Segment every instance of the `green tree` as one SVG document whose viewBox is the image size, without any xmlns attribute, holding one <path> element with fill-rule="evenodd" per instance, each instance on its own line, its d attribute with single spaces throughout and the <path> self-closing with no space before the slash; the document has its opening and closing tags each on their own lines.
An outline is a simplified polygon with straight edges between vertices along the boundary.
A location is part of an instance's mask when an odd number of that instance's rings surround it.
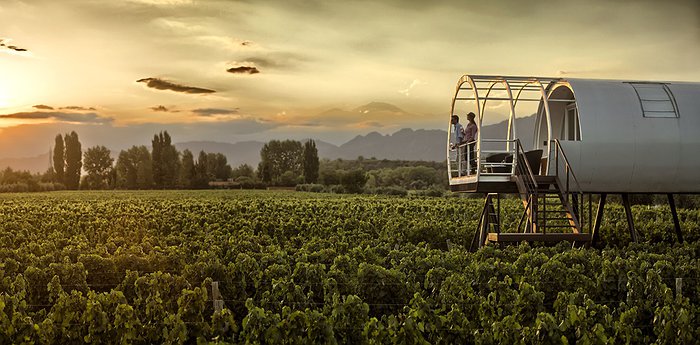
<svg viewBox="0 0 700 345">
<path fill-rule="evenodd" d="M 257 172 L 259 179 L 265 183 L 271 183 L 272 181 L 272 172 L 271 163 L 268 161 L 261 161 L 258 165 Z"/>
<path fill-rule="evenodd" d="M 193 155 L 191 151 L 187 149 L 185 149 L 182 154 L 181 160 L 180 179 L 179 184 L 181 188 L 192 188 L 196 173 L 195 168 L 195 164 Z"/>
<path fill-rule="evenodd" d="M 326 167 L 327 168 L 320 169 L 319 176 L 319 180 L 321 184 L 328 185 L 336 185 L 340 184 L 340 178 L 342 174 L 343 170 L 337 170 Z"/>
<path fill-rule="evenodd" d="M 196 188 L 207 188 L 208 186 L 209 178 L 207 169 L 208 165 L 208 156 L 206 152 L 200 151 L 197 161 L 195 165 L 195 171 L 193 187 Z"/>
<path fill-rule="evenodd" d="M 227 164 L 227 160 L 226 156 L 220 153 L 207 153 L 207 160 L 206 158 L 207 166 L 207 175 L 209 180 L 227 180 L 231 175 L 231 167 Z"/>
<path fill-rule="evenodd" d="M 153 180 L 156 188 L 174 188 L 178 185 L 180 164 L 179 159 L 179 154 L 172 142 L 171 138 L 167 131 L 154 135 L 152 142 L 152 154 Z"/>
<path fill-rule="evenodd" d="M 55 146 L 53 152 L 53 166 L 55 174 L 55 181 L 59 183 L 65 183 L 64 178 L 65 158 L 64 141 L 62 135 L 58 134 L 55 139 Z"/>
<path fill-rule="evenodd" d="M 305 183 L 316 183 L 318 179 L 319 175 L 319 164 L 318 151 L 315 144 L 314 140 L 309 140 L 304 143 L 303 154 L 303 171 L 304 179 Z"/>
<path fill-rule="evenodd" d="M 103 146 L 93 146 L 95 147 L 88 148 L 84 155 L 84 167 L 87 174 L 84 180 L 85 187 L 88 189 L 105 189 L 109 187 L 109 182 L 113 161 L 110 150 Z"/>
<path fill-rule="evenodd" d="M 116 186 L 119 188 L 134 189 L 146 189 L 153 188 L 153 179 L 151 155 L 146 146 L 135 146 L 125 151 L 120 152 L 115 168 L 116 172 Z"/>
<path fill-rule="evenodd" d="M 162 165 L 162 153 L 163 149 L 162 138 L 162 132 L 159 134 L 155 134 L 152 140 L 152 147 L 151 156 L 152 166 L 153 180 L 155 188 L 159 189 L 163 188 L 164 175 L 163 171 L 164 169 Z"/>
<path fill-rule="evenodd" d="M 298 176 L 303 174 L 303 147 L 300 141 L 288 140 L 283 141 L 273 140 L 264 145 L 260 152 L 261 158 L 261 162 L 259 166 L 259 172 L 260 176 L 263 181 L 276 183 L 284 172 L 291 171 Z"/>
<path fill-rule="evenodd" d="M 70 134 L 66 134 L 64 139 L 65 143 L 65 169 L 64 182 L 68 190 L 69 189 L 77 189 L 79 185 L 82 166 L 82 155 L 81 144 L 79 140 L 78 135 L 74 130 Z"/>
<path fill-rule="evenodd" d="M 341 183 L 346 192 L 353 193 L 361 193 L 362 189 L 367 181 L 368 177 L 364 171 L 360 169 L 354 169 L 356 170 L 346 171 L 341 177 Z"/>
<path fill-rule="evenodd" d="M 253 178 L 255 175 L 254 169 L 249 165 L 247 164 L 241 164 L 236 168 L 232 170 L 231 174 L 231 178 L 236 179 L 240 177 L 248 177 Z"/>
<path fill-rule="evenodd" d="M 179 154 L 176 148 L 172 143 L 171 138 L 167 131 L 162 133 L 162 144 L 161 148 L 162 150 L 161 163 L 163 179 L 163 186 L 166 188 L 176 188 L 178 179 L 180 166 Z"/>
</svg>

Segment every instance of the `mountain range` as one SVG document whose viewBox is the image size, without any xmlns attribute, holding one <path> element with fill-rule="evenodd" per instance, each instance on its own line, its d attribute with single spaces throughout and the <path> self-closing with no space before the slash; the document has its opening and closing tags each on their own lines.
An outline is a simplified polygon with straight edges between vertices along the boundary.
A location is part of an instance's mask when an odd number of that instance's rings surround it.
<svg viewBox="0 0 700 345">
<path fill-rule="evenodd" d="M 368 158 L 407 160 L 444 161 L 446 153 L 447 132 L 443 130 L 410 129 L 404 128 L 392 134 L 383 135 L 377 132 L 371 132 L 365 135 L 359 135 L 339 146 L 319 140 L 315 140 L 320 158 L 335 159 L 354 159 L 361 155 Z M 259 153 L 265 142 L 260 141 L 244 141 L 233 143 L 206 141 L 189 141 L 174 144 L 179 151 L 188 149 L 194 153 L 196 158 L 199 151 L 224 153 L 232 167 L 242 164 L 248 164 L 256 168 L 260 160 Z M 0 159 L 0 168 L 11 167 L 16 170 L 27 170 L 33 172 L 43 172 L 47 170 L 50 156 L 46 153 L 32 157 L 14 158 L 6 158 Z M 507 120 L 495 124 L 484 126 L 481 131 L 482 136 L 488 138 L 504 138 L 507 131 Z M 516 124 L 517 128 L 534 128 L 535 116 L 531 115 L 523 118 L 518 118 Z M 519 136 L 526 149 L 531 145 L 534 133 L 521 130 Z M 116 159 L 118 152 L 114 149 L 112 156 Z M 362 111 L 362 109 L 355 109 L 352 111 Z"/>
</svg>

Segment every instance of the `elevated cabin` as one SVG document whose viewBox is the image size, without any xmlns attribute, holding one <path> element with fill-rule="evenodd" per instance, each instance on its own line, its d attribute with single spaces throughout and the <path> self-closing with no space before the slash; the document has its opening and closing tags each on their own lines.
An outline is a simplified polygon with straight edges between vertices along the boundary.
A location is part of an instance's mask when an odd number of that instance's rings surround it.
<svg viewBox="0 0 700 345">
<path fill-rule="evenodd" d="M 500 193 L 519 194 L 523 200 L 529 231 L 535 231 L 546 223 L 534 208 L 546 200 L 540 195 L 553 194 L 560 200 L 559 209 L 569 210 L 567 217 L 574 233 L 583 233 L 581 221 L 584 195 L 593 194 L 601 194 L 600 213 L 608 193 L 621 194 L 629 207 L 626 196 L 630 193 L 667 193 L 673 207 L 672 193 L 700 193 L 700 83 L 600 80 L 592 79 L 465 75 L 458 81 L 452 103 L 452 115 L 458 115 L 462 126 L 467 127 L 467 113 L 474 112 L 479 135 L 473 143 L 456 142 L 455 127 L 450 122 L 447 149 L 449 183 L 452 191 L 490 194 L 495 197 Z M 507 117 L 509 126 L 500 133 L 482 133 L 483 123 L 496 122 Z M 535 114 L 535 121 L 515 121 Z M 532 124 L 525 129 L 517 125 L 524 123 Z M 628 214 L 632 234 L 633 225 Z M 524 137 L 533 138 L 523 142 Z"/>
</svg>

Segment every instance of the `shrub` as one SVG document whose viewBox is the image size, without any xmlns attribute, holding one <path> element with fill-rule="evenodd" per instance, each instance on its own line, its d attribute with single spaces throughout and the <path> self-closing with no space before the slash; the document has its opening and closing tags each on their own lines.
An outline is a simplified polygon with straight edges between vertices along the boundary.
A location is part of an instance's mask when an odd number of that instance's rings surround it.
<svg viewBox="0 0 700 345">
<path fill-rule="evenodd" d="M 407 190 L 401 187 L 397 186 L 391 186 L 387 187 L 379 187 L 375 189 L 376 193 L 377 194 L 390 195 L 401 196 L 405 196 L 408 194 Z"/>
</svg>

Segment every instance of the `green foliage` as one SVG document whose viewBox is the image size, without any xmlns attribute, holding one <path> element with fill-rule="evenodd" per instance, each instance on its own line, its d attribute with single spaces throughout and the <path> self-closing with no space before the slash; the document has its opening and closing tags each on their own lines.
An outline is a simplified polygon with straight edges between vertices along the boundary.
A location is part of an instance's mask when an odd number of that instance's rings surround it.
<svg viewBox="0 0 700 345">
<path fill-rule="evenodd" d="M 316 147 L 315 141 L 311 140 L 307 140 L 304 144 L 303 153 L 303 169 L 304 183 L 316 183 L 318 179 L 319 175 L 319 162 L 318 151 Z"/>
<path fill-rule="evenodd" d="M 181 167 L 180 171 L 179 186 L 186 189 L 193 188 L 196 172 L 193 154 L 189 149 L 185 149 L 182 154 Z"/>
<path fill-rule="evenodd" d="M 251 178 L 251 179 L 255 177 L 255 172 L 253 168 L 249 165 L 247 164 L 242 164 L 240 165 L 234 169 L 232 169 L 231 176 L 234 180 L 240 177 L 247 177 Z"/>
<path fill-rule="evenodd" d="M 367 174 L 361 169 L 357 169 L 355 170 L 348 171 L 341 175 L 340 182 L 346 192 L 351 193 L 360 193 L 362 190 L 368 178 Z"/>
<path fill-rule="evenodd" d="M 173 188 L 177 186 L 180 175 L 180 167 L 179 154 L 175 147 L 171 142 L 171 138 L 167 131 L 154 135 L 152 142 L 152 170 L 154 186 L 159 189 L 164 188 Z"/>
<path fill-rule="evenodd" d="M 264 145 L 260 152 L 261 161 L 258 167 L 258 173 L 260 178 L 263 182 L 276 184 L 280 182 L 280 177 L 286 172 L 290 171 L 296 176 L 300 176 L 303 174 L 304 160 L 304 149 L 301 142 L 292 140 L 286 140 L 282 141 L 276 140 L 272 140 Z"/>
<path fill-rule="evenodd" d="M 55 174 L 55 181 L 59 183 L 64 183 L 65 156 L 65 150 L 63 137 L 59 133 L 55 138 L 55 144 L 53 150 L 53 154 L 52 159 L 53 167 Z"/>
<path fill-rule="evenodd" d="M 103 146 L 95 146 L 88 149 L 84 155 L 84 169 L 87 173 L 84 179 L 84 189 L 106 189 L 110 187 L 110 177 L 113 161 L 110 150 Z"/>
<path fill-rule="evenodd" d="M 625 232 L 620 205 L 611 205 L 605 216 L 606 226 L 602 235 L 609 247 L 602 249 L 572 249 L 567 243 L 551 247 L 524 245 L 501 248 L 487 247 L 471 254 L 465 248 L 476 226 L 482 201 L 458 198 L 417 198 L 250 191 L 201 191 L 87 192 L 0 195 L 0 343 L 285 343 L 360 344 L 415 343 L 427 344 L 504 343 L 560 344 L 565 343 L 693 343 L 700 335 L 700 271 L 698 234 L 700 214 L 697 210 L 679 210 L 687 242 L 680 245 L 669 240 L 628 245 L 626 239 L 612 235 Z M 663 210 L 634 205 L 635 220 L 646 238 L 661 238 L 673 229 Z M 223 308 L 214 309 L 212 282 L 217 280 Z M 501 200 L 505 209 L 519 210 L 518 199 Z M 504 229 L 518 222 L 517 211 L 512 217 L 504 217 Z M 682 278 L 682 291 L 676 290 L 676 278 Z"/>
<path fill-rule="evenodd" d="M 126 151 L 122 150 L 120 153 L 115 166 L 116 174 L 116 180 L 115 184 L 117 188 L 132 189 L 149 189 L 153 187 L 153 178 L 151 154 L 145 146 L 134 146 Z"/>
<path fill-rule="evenodd" d="M 81 144 L 79 140 L 78 135 L 74 130 L 70 134 L 66 134 L 64 138 L 65 146 L 65 162 L 64 183 L 68 189 L 78 189 L 80 180 L 82 165 L 82 153 Z"/>
</svg>

